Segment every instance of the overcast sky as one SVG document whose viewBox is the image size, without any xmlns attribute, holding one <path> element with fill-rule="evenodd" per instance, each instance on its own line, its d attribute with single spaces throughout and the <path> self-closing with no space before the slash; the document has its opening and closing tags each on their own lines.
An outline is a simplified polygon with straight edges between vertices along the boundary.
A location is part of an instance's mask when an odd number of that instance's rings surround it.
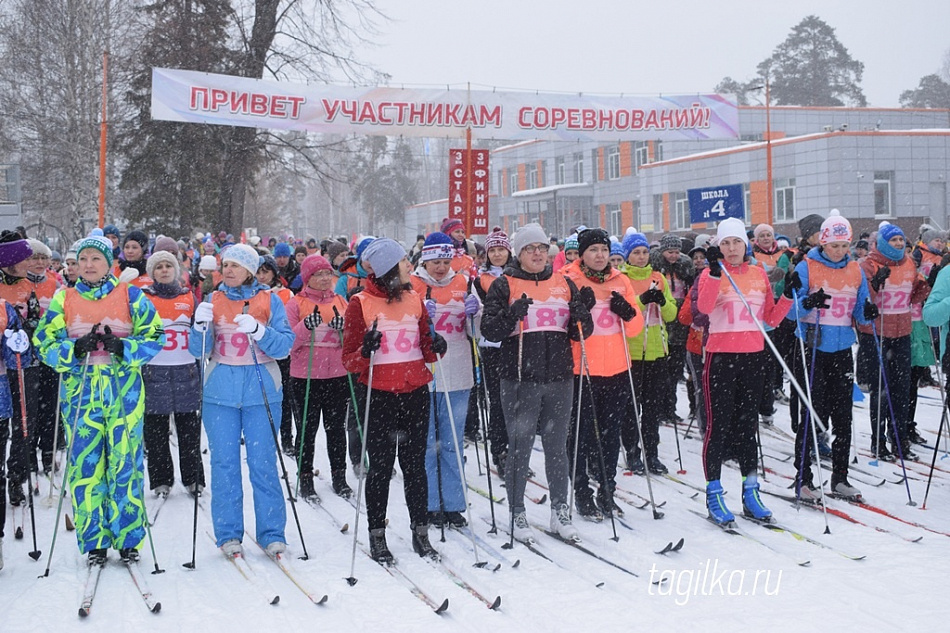
<svg viewBox="0 0 950 633">
<path fill-rule="evenodd" d="M 950 45 L 950 0 L 812 0 L 780 2 L 772 0 L 668 0 L 661 2 L 629 0 L 375 0 L 391 20 L 381 24 L 377 48 L 363 51 L 362 55 L 392 77 L 391 86 L 460 85 L 550 91 L 639 94 L 645 95 L 710 92 L 725 75 L 743 81 L 754 78 L 757 64 L 772 54 L 804 17 L 814 14 L 827 23 L 853 58 L 865 64 L 861 86 L 870 106 L 897 107 L 900 92 L 917 87 L 920 77 L 938 72 Z"/>
</svg>

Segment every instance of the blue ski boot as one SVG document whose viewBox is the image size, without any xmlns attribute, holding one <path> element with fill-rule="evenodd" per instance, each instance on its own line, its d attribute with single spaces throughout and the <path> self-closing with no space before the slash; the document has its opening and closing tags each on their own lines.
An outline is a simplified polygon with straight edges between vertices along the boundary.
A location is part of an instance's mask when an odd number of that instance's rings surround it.
<svg viewBox="0 0 950 633">
<path fill-rule="evenodd" d="M 753 473 L 743 479 L 743 491 L 742 495 L 743 505 L 743 510 L 745 515 L 759 521 L 770 521 L 773 513 L 767 508 L 763 504 L 760 497 L 757 476 Z"/>
<path fill-rule="evenodd" d="M 734 515 L 729 511 L 724 502 L 723 495 L 723 489 L 719 480 L 715 480 L 707 483 L 706 494 L 707 497 L 706 502 L 710 520 L 718 525 L 723 526 L 734 523 L 735 519 Z"/>
</svg>

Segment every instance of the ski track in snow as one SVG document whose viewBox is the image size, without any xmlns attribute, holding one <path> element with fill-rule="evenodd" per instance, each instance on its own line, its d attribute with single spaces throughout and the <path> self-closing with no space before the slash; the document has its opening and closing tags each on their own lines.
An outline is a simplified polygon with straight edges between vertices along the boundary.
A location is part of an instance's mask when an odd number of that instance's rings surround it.
<svg viewBox="0 0 950 633">
<path fill-rule="evenodd" d="M 296 572 L 311 591 L 329 594 L 328 604 L 315 607 L 251 541 L 244 543 L 248 561 L 260 579 L 281 596 L 274 607 L 228 563 L 207 537 L 198 533 L 196 570 L 185 570 L 181 564 L 191 560 L 192 502 L 178 483 L 151 532 L 163 574 L 156 575 L 148 541 L 142 552 L 141 570 L 162 608 L 160 615 L 149 613 L 114 550 L 102 575 L 88 623 L 77 619 L 85 561 L 78 553 L 74 535 L 60 527 L 49 578 L 36 578 L 45 570 L 56 509 L 43 503 L 49 484 L 41 479 L 35 506 L 41 560 L 32 562 L 28 513 L 24 540 L 15 540 L 10 516 L 4 541 L 5 568 L 0 572 L 0 631 L 7 633 L 50 630 L 73 631 L 92 625 L 97 632 L 143 630 L 156 633 L 199 629 L 205 633 L 284 630 L 486 631 L 620 631 L 648 627 L 655 631 L 712 630 L 749 626 L 784 632 L 817 629 L 898 631 L 938 624 L 942 605 L 934 599 L 946 580 L 945 568 L 936 563 L 950 558 L 950 539 L 840 501 L 829 503 L 864 523 L 922 541 L 917 544 L 827 515 L 832 534 L 825 534 L 822 513 L 763 494 L 779 523 L 848 553 L 868 556 L 864 561 L 850 561 L 833 552 L 740 520 L 737 526 L 776 551 L 719 531 L 687 510 L 705 512 L 702 494 L 664 478 L 653 478 L 654 495 L 666 517 L 656 522 L 650 512 L 621 503 L 632 531 L 617 525 L 618 543 L 611 540 L 610 522 L 595 524 L 576 518 L 585 546 L 640 575 L 637 579 L 539 533 L 537 547 L 558 564 L 549 563 L 517 543 L 513 550 L 501 550 L 506 534 L 488 535 L 489 500 L 471 492 L 473 529 L 519 567 L 504 566 L 498 572 L 474 568 L 469 538 L 454 532 L 442 543 L 435 528 L 429 538 L 463 577 L 486 596 L 502 595 L 502 607 L 495 613 L 412 553 L 400 477 L 391 486 L 389 543 L 403 570 L 437 601 L 449 598 L 449 611 L 439 616 L 357 549 L 354 585 L 348 586 L 354 519 L 352 506 L 333 494 L 325 478 L 317 479 L 318 491 L 328 510 L 351 529 L 342 535 L 323 512 L 299 501 L 298 508 L 310 561 L 292 560 Z M 867 501 L 897 516 L 950 533 L 950 477 L 938 471 L 923 511 L 924 481 L 910 481 L 917 507 L 908 507 L 905 486 L 889 484 L 876 488 L 857 482 Z M 661 427 L 660 456 L 672 474 L 696 486 L 704 486 L 700 440 L 681 438 L 686 425 L 679 427 L 685 475 L 679 475 L 672 427 Z M 768 457 L 792 451 L 791 442 L 773 433 L 761 433 L 767 468 L 792 476 L 795 467 Z M 722 470 L 726 501 L 733 512 L 741 512 L 739 473 L 728 465 Z M 932 442 L 940 420 L 940 409 L 922 398 L 916 419 Z M 618 487 L 648 497 L 645 478 L 617 473 Z M 859 450 L 867 448 L 867 404 L 854 407 Z M 900 465 L 868 466 L 869 457 L 859 455 L 859 466 L 896 482 Z M 790 495 L 790 480 L 770 473 L 762 482 L 763 489 Z M 550 503 L 526 505 L 531 522 L 546 525 L 550 517 Z M 302 555 L 299 535 L 288 507 L 288 555 Z M 252 494 L 245 478 L 245 525 L 254 533 Z M 316 467 L 328 474 L 324 434 L 318 433 Z M 470 446 L 466 473 L 486 489 L 484 477 L 478 478 L 475 455 Z M 662 556 L 653 553 L 684 536 L 684 550 Z M 653 564 L 657 580 L 665 570 L 679 574 L 658 587 L 650 584 Z M 779 406 L 775 426 L 790 429 L 787 406 Z M 543 453 L 534 451 L 531 465 L 544 482 Z M 927 472 L 933 452 L 921 447 L 919 470 Z M 684 418 L 688 410 L 684 386 L 679 386 L 678 411 Z M 508 521 L 507 507 L 494 506 L 500 526 Z M 211 531 L 206 513 L 200 512 L 199 531 Z M 365 514 L 359 522 L 359 541 L 366 543 Z M 744 595 L 725 595 L 735 588 L 742 574 Z M 499 561 L 480 549 L 480 558 L 493 567 Z M 722 593 L 713 582 L 713 571 L 722 574 Z M 927 388 L 920 395 L 939 399 L 939 390 Z M 761 571 L 755 595 L 750 595 L 757 569 Z M 937 465 L 950 469 L 950 458 L 939 459 Z M 494 478 L 495 495 L 507 496 Z M 535 496 L 540 490 L 529 483 L 528 492 Z M 293 484 L 295 469 L 287 459 Z M 796 565 L 810 559 L 809 568 Z"/>
</svg>

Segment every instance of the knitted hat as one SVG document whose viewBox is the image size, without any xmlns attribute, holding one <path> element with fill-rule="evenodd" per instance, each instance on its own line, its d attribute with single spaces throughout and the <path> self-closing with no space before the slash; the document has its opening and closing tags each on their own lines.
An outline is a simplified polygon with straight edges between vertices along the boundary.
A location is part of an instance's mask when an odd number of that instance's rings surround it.
<svg viewBox="0 0 950 633">
<path fill-rule="evenodd" d="M 817 214 L 811 214 L 799 220 L 798 225 L 800 231 L 801 237 L 806 239 L 820 231 L 824 218 Z"/>
<path fill-rule="evenodd" d="M 880 225 L 878 233 L 878 245 L 880 246 L 882 239 L 885 244 L 898 235 L 906 239 L 905 235 L 900 227 L 884 220 Z"/>
<path fill-rule="evenodd" d="M 253 248 L 245 244 L 235 244 L 222 251 L 222 263 L 229 261 L 236 263 L 249 271 L 252 276 L 256 275 L 262 259 Z"/>
<path fill-rule="evenodd" d="M 133 230 L 128 233 L 123 242 L 123 246 L 130 241 L 134 241 L 138 242 L 141 246 L 143 250 L 147 249 L 149 239 L 147 235 L 143 232 L 138 230 Z"/>
<path fill-rule="evenodd" d="M 700 234 L 695 238 L 694 247 L 697 248 L 701 248 L 705 249 L 709 244 L 712 236 L 708 234 Z"/>
<path fill-rule="evenodd" d="M 926 228 L 922 227 L 921 236 L 921 242 L 927 246 L 933 239 L 946 239 L 946 233 L 935 228 L 927 226 Z"/>
<path fill-rule="evenodd" d="M 365 236 L 360 238 L 356 245 L 355 250 L 355 254 L 357 259 L 361 259 L 362 255 L 366 249 L 376 238 L 373 236 Z"/>
<path fill-rule="evenodd" d="M 610 250 L 610 256 L 618 255 L 622 257 L 624 256 L 624 251 L 622 243 L 618 241 L 611 241 Z"/>
<path fill-rule="evenodd" d="M 261 237 L 257 235 L 255 235 L 248 238 L 248 242 L 251 246 L 255 247 L 261 244 Z"/>
<path fill-rule="evenodd" d="M 517 257 L 521 252 L 524 247 L 530 244 L 540 243 L 547 244 L 549 240 L 543 228 L 537 223 L 528 223 L 517 230 L 511 239 L 513 253 Z"/>
<path fill-rule="evenodd" d="M 54 250 L 51 253 L 51 258 L 53 261 L 62 262 L 63 258 L 61 254 L 58 251 Z"/>
<path fill-rule="evenodd" d="M 717 228 L 717 240 L 720 245 L 725 238 L 734 237 L 741 239 L 747 247 L 749 243 L 744 222 L 736 218 L 727 218 L 720 222 Z"/>
<path fill-rule="evenodd" d="M 5 267 L 12 266 L 28 258 L 32 255 L 32 251 L 27 240 L 21 238 L 20 234 L 14 231 L 3 231 L 0 235 L 0 267 Z"/>
<path fill-rule="evenodd" d="M 758 239 L 761 234 L 765 232 L 771 233 L 774 237 L 774 230 L 772 226 L 764 223 L 756 226 L 753 232 L 754 238 Z"/>
<path fill-rule="evenodd" d="M 454 257 L 455 249 L 452 240 L 446 233 L 438 232 L 432 232 L 425 240 L 421 252 L 421 262 L 442 259 L 446 259 L 450 260 Z"/>
<path fill-rule="evenodd" d="M 260 265 L 258 271 L 265 268 L 271 270 L 274 276 L 274 283 L 278 280 L 280 276 L 279 268 L 274 257 L 270 255 L 262 255 Z"/>
<path fill-rule="evenodd" d="M 331 262 L 335 260 L 340 255 L 348 252 L 347 247 L 343 244 L 336 240 L 332 240 L 327 243 L 325 251 L 325 255 L 328 261 Z"/>
<path fill-rule="evenodd" d="M 159 251 L 166 251 L 176 256 L 179 251 L 178 244 L 173 238 L 165 236 L 161 236 L 156 239 L 155 244 L 153 249 L 153 253 Z"/>
<path fill-rule="evenodd" d="M 153 277 L 153 271 L 158 264 L 164 262 L 172 264 L 175 269 L 175 275 L 176 279 L 179 277 L 181 272 L 180 265 L 176 256 L 170 252 L 165 250 L 157 250 L 146 260 L 146 273 L 149 277 Z"/>
<path fill-rule="evenodd" d="M 365 248 L 360 259 L 365 262 L 369 263 L 372 268 L 376 278 L 381 278 L 394 269 L 407 254 L 405 249 L 397 242 L 389 238 L 376 238 Z"/>
<path fill-rule="evenodd" d="M 47 245 L 40 241 L 35 239 L 29 238 L 27 240 L 34 255 L 44 255 L 50 257 L 52 253 L 51 249 Z"/>
<path fill-rule="evenodd" d="M 324 257 L 318 254 L 308 255 L 301 264 L 301 268 L 300 273 L 304 288 L 308 285 L 310 279 L 314 273 L 323 270 L 333 270 L 330 262 Z"/>
<path fill-rule="evenodd" d="M 113 257 L 112 244 L 110 240 L 103 236 L 91 235 L 80 240 L 76 246 L 77 257 L 81 254 L 84 249 L 91 248 L 97 250 L 103 254 L 110 268 L 113 263 Z"/>
<path fill-rule="evenodd" d="M 660 241 L 660 251 L 663 252 L 670 250 L 678 250 L 682 248 L 682 241 L 680 237 L 672 234 L 665 234 Z"/>
<path fill-rule="evenodd" d="M 576 234 L 572 234 L 565 239 L 564 246 L 564 251 L 571 250 L 579 250 L 578 234 L 574 233 Z"/>
<path fill-rule="evenodd" d="M 626 232 L 622 241 L 623 255 L 625 262 L 629 257 L 630 253 L 636 248 L 641 247 L 649 248 L 649 244 L 644 234 L 637 231 L 631 227 Z"/>
<path fill-rule="evenodd" d="M 201 257 L 199 264 L 199 270 L 210 271 L 216 270 L 218 268 L 218 264 L 216 258 L 211 255 L 205 255 Z"/>
<path fill-rule="evenodd" d="M 819 238 L 819 244 L 824 245 L 833 242 L 845 242 L 850 244 L 853 235 L 851 226 L 848 220 L 842 217 L 837 209 L 832 209 L 828 218 L 822 223 Z"/>
<path fill-rule="evenodd" d="M 115 225 L 109 224 L 104 226 L 102 230 L 104 236 L 109 237 L 107 236 L 113 235 L 120 239 L 121 235 L 119 229 Z"/>
<path fill-rule="evenodd" d="M 856 250 L 857 249 L 861 248 L 859 249 L 869 250 L 870 246 L 868 241 L 866 240 L 858 240 L 855 245 Z"/>
<path fill-rule="evenodd" d="M 275 257 L 290 257 L 293 253 L 293 252 L 289 244 L 285 242 L 278 242 L 274 248 L 273 253 Z"/>
<path fill-rule="evenodd" d="M 598 244 L 602 244 L 609 247 L 611 246 L 610 238 L 606 230 L 598 228 L 592 228 L 581 231 L 577 237 L 579 255 L 582 256 L 589 247 Z M 566 245 L 565 249 L 569 248 Z"/>
<path fill-rule="evenodd" d="M 511 243 L 507 234 L 501 228 L 496 226 L 497 227 L 493 227 L 492 232 L 486 237 L 485 246 L 486 250 L 500 246 L 505 248 L 511 251 Z"/>
<path fill-rule="evenodd" d="M 463 228 L 463 222 L 457 218 L 445 218 L 442 223 L 440 229 L 441 232 L 447 235 L 453 231 L 459 228 Z"/>
</svg>

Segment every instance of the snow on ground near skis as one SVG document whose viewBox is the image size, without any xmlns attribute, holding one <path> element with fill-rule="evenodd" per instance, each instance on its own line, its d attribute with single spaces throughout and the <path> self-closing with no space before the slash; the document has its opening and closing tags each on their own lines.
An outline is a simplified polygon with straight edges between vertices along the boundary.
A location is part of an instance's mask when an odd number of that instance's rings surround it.
<svg viewBox="0 0 950 633">
<path fill-rule="evenodd" d="M 37 578 L 46 567 L 55 510 L 43 503 L 49 487 L 42 481 L 36 510 L 41 560 L 32 562 L 30 536 L 16 542 L 10 520 L 4 543 L 5 568 L 0 573 L 0 631 L 81 630 L 88 626 L 102 632 L 135 630 L 220 632 L 285 630 L 486 631 L 688 630 L 694 626 L 713 631 L 742 626 L 788 631 L 811 628 L 898 630 L 938 623 L 936 592 L 945 583 L 944 562 L 950 555 L 950 538 L 834 500 L 832 506 L 885 533 L 828 515 L 831 535 L 824 535 L 824 516 L 768 495 L 762 497 L 781 523 L 849 554 L 868 556 L 859 562 L 742 520 L 738 526 L 767 545 L 722 533 L 688 510 L 705 513 L 701 494 L 667 479 L 653 479 L 653 492 L 666 517 L 656 522 L 649 512 L 623 503 L 629 528 L 617 524 L 618 543 L 611 540 L 611 525 L 577 521 L 586 546 L 639 575 L 637 579 L 540 534 L 538 547 L 558 563 L 553 565 L 518 545 L 511 551 L 500 549 L 504 537 L 487 535 L 490 508 L 486 498 L 471 493 L 474 528 L 508 561 L 499 572 L 476 569 L 470 543 L 458 533 L 448 533 L 444 544 L 433 528 L 431 540 L 466 580 L 487 596 L 502 595 L 502 608 L 495 613 L 411 553 L 400 475 L 393 479 L 389 532 L 390 546 L 406 572 L 437 599 L 450 598 L 449 611 L 440 617 L 358 550 L 356 560 L 357 585 L 349 586 L 354 508 L 330 492 L 322 432 L 318 443 L 319 491 L 329 512 L 352 527 L 343 535 L 322 511 L 301 502 L 298 507 L 310 561 L 293 560 L 302 580 L 330 600 L 320 608 L 310 603 L 249 539 L 245 543 L 251 566 L 280 599 L 279 606 L 267 605 L 263 593 L 239 576 L 213 545 L 207 513 L 199 513 L 196 571 L 180 566 L 191 558 L 192 506 L 180 486 L 166 503 L 152 531 L 163 574 L 145 576 L 163 606 L 161 614 L 150 614 L 112 551 L 88 623 L 77 619 L 84 565 L 76 549 L 74 534 L 60 530 L 49 577 Z M 863 490 L 868 501 L 904 519 L 950 534 L 950 457 L 940 460 L 926 509 L 908 506 L 905 487 L 880 480 L 899 481 L 899 465 L 868 466 L 867 408 L 855 408 L 859 468 L 870 474 L 854 473 L 852 482 Z M 792 475 L 791 442 L 778 432 L 762 430 L 767 476 L 762 489 L 787 494 Z M 939 391 L 923 388 L 917 419 L 932 442 L 939 423 Z M 702 487 L 701 441 L 681 438 L 685 482 Z M 924 464 L 911 465 L 910 492 L 920 505 L 932 450 L 920 449 Z M 661 428 L 661 457 L 674 474 L 678 467 L 672 427 Z M 722 477 L 732 511 L 740 510 L 738 471 L 727 465 Z M 619 487 L 647 498 L 646 479 L 617 474 Z M 287 536 L 293 556 L 303 551 L 289 506 Z M 549 506 L 527 502 L 531 522 L 548 524 Z M 681 552 L 659 556 L 653 552 L 683 536 L 687 543 Z M 780 407 L 776 429 L 789 430 L 787 407 Z M 531 460 L 543 483 L 543 455 L 537 450 Z M 252 497 L 244 496 L 249 529 L 253 531 Z M 475 453 L 469 448 L 467 473 L 476 478 Z M 154 568 L 147 546 L 141 564 L 146 573 Z M 507 522 L 507 510 L 495 505 L 499 526 Z M 527 494 L 538 498 L 547 491 L 529 483 Z M 686 398 L 681 386 L 680 415 L 686 415 Z M 480 558 L 496 565 L 498 560 L 480 549 Z M 365 543 L 365 516 L 360 519 L 359 537 Z M 668 581 L 658 588 L 650 583 L 655 580 L 664 575 Z M 495 495 L 506 494 L 495 479 Z M 476 485 L 488 487 L 483 476 Z"/>
</svg>

